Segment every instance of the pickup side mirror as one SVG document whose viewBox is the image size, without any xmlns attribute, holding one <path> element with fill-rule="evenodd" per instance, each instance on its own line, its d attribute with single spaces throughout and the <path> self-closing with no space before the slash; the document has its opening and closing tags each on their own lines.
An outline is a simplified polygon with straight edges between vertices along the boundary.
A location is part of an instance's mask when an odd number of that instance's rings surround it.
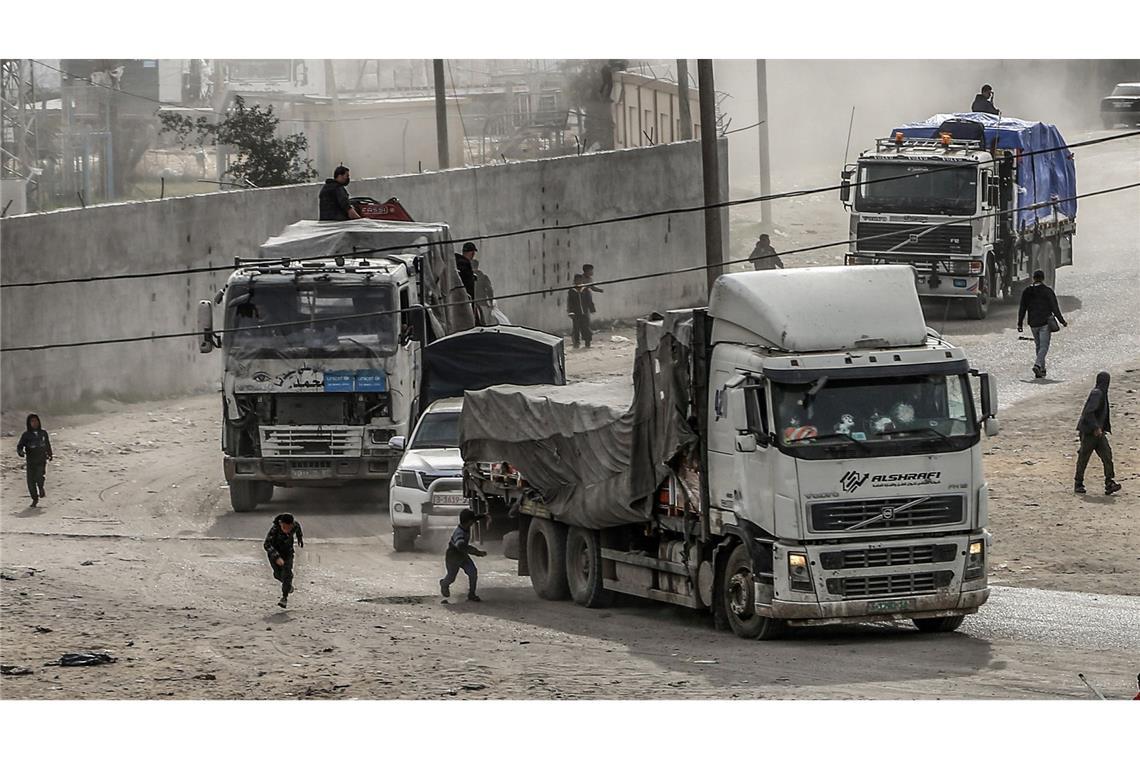
<svg viewBox="0 0 1140 760">
<path fill-rule="evenodd" d="M 394 436 L 389 439 L 388 444 L 389 448 L 398 451 L 404 451 L 407 439 L 403 436 Z"/>
<path fill-rule="evenodd" d="M 201 300 L 198 305 L 197 318 L 197 329 L 200 335 L 199 349 L 201 353 L 211 353 L 218 344 L 213 329 L 213 302 L 209 300 Z"/>
</svg>

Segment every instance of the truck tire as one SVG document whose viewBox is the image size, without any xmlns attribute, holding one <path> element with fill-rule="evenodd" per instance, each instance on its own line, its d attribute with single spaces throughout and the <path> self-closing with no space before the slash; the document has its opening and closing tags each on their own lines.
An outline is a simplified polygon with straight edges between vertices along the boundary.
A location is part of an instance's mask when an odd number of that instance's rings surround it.
<svg viewBox="0 0 1140 760">
<path fill-rule="evenodd" d="M 267 504 L 272 500 L 274 492 L 274 483 L 267 481 L 255 481 L 255 486 L 254 491 L 255 499 L 258 504 Z"/>
<path fill-rule="evenodd" d="M 1059 251 L 1055 242 L 1050 241 L 1042 245 L 1041 249 L 1042 257 L 1042 265 L 1039 267 L 1045 272 L 1045 284 L 1051 288 L 1055 288 L 1057 266 L 1059 259 Z"/>
<path fill-rule="evenodd" d="M 567 580 L 570 594 L 575 603 L 588 608 L 597 608 L 609 606 L 612 601 L 612 592 L 604 589 L 600 537 L 599 532 L 570 526 L 567 536 L 565 554 Z"/>
<path fill-rule="evenodd" d="M 415 546 L 415 542 L 418 532 L 414 527 L 393 527 L 393 547 L 395 552 L 400 553 L 410 552 L 414 551 Z"/>
<path fill-rule="evenodd" d="M 931 618 L 924 618 L 912 619 L 912 621 L 919 631 L 925 633 L 947 633 L 955 631 L 963 622 L 965 618 L 964 614 L 955 616 Z"/>
<path fill-rule="evenodd" d="M 566 573 L 566 526 L 543 518 L 533 518 L 527 536 L 527 550 L 530 575 L 533 588 L 540 598 L 555 601 L 568 599 L 569 591 Z"/>
<path fill-rule="evenodd" d="M 770 640 L 778 638 L 784 634 L 786 626 L 784 621 L 759 615 L 755 610 L 755 595 L 751 557 L 746 546 L 738 544 L 733 550 L 722 572 L 720 585 L 723 602 L 730 628 L 738 637 L 750 639 Z"/>
<path fill-rule="evenodd" d="M 983 280 L 980 284 L 978 296 L 964 301 L 964 307 L 967 318 L 973 320 L 984 320 L 988 314 L 990 299 L 988 291 L 989 283 Z"/>
<path fill-rule="evenodd" d="M 257 506 L 257 482 L 248 480 L 235 480 L 229 483 L 229 491 L 231 506 L 235 512 L 250 512 L 255 510 Z"/>
</svg>

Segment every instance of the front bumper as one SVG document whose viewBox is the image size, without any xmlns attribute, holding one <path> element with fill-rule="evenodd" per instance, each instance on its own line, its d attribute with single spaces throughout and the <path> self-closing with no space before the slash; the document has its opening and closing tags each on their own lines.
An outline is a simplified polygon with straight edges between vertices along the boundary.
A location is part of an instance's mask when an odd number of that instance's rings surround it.
<svg viewBox="0 0 1140 760">
<path fill-rule="evenodd" d="M 912 597 L 900 601 L 909 602 L 909 609 L 892 612 L 875 612 L 871 605 L 884 601 L 897 600 L 866 600 L 816 603 L 773 600 L 772 605 L 756 608 L 763 615 L 787 620 L 792 625 L 818 625 L 844 623 L 871 622 L 954 616 L 975 613 L 988 598 L 989 588 L 979 590 Z"/>
<path fill-rule="evenodd" d="M 902 264 L 912 266 L 915 271 L 915 284 L 920 298 L 977 298 L 985 271 L 969 271 L 972 262 L 976 263 L 979 259 L 963 257 L 950 258 L 931 255 L 922 259 L 916 256 L 899 257 L 869 252 L 856 254 L 847 254 L 845 261 L 848 266 L 866 264 Z"/>
<path fill-rule="evenodd" d="M 454 478 L 439 478 L 433 481 L 426 491 L 393 485 L 390 490 L 390 515 L 393 526 L 404 528 L 417 527 L 422 536 L 430 532 L 453 530 L 458 523 L 459 514 L 470 506 L 470 499 L 463 499 L 463 503 L 455 504 L 446 504 L 436 503 L 442 498 L 452 498 L 458 494 L 462 494 L 463 482 L 461 477 Z"/>
<path fill-rule="evenodd" d="M 314 485 L 324 482 L 343 482 L 365 480 L 388 480 L 395 469 L 398 459 L 398 451 L 395 456 L 328 457 L 321 458 L 253 457 L 224 457 L 223 467 L 227 482 L 238 480 L 269 481 L 280 484 Z"/>
</svg>

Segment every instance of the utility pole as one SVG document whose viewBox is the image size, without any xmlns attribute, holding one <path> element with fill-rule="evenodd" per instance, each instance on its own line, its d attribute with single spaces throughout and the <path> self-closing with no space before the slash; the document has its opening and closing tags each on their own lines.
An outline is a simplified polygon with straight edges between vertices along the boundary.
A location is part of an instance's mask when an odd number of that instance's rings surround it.
<svg viewBox="0 0 1140 760">
<path fill-rule="evenodd" d="M 433 59 L 436 110 L 438 155 L 439 169 L 449 169 L 449 153 L 447 125 L 446 101 L 444 83 L 444 63 L 442 59 Z"/>
<path fill-rule="evenodd" d="M 720 274 L 723 260 L 723 249 L 721 219 L 721 210 L 717 205 L 720 201 L 720 189 L 716 126 L 716 108 L 712 59 L 697 59 L 698 77 L 704 197 L 705 240 L 708 288 L 710 295 L 715 281 Z"/>
<path fill-rule="evenodd" d="M 224 67 L 225 61 L 221 59 L 212 59 L 212 100 L 211 104 L 216 115 L 216 123 L 220 123 L 225 117 L 224 109 L 227 100 Z M 216 179 L 219 183 L 223 182 L 227 167 L 228 148 L 220 143 L 215 146 Z M 224 185 L 219 184 L 219 189 L 224 189 Z"/>
<path fill-rule="evenodd" d="M 323 63 L 326 93 L 331 99 L 333 111 L 333 123 L 326 133 L 326 138 L 331 147 L 331 153 L 329 157 L 329 166 L 336 166 L 349 159 L 345 155 L 340 103 L 335 73 L 334 61 L 326 58 Z"/>
<path fill-rule="evenodd" d="M 676 63 L 677 68 L 680 131 L 679 140 L 693 140 L 689 95 L 688 68 L 686 59 L 677 59 Z"/>
<path fill-rule="evenodd" d="M 762 197 L 771 195 L 769 138 L 767 91 L 766 60 L 760 59 L 756 61 L 757 69 L 758 125 L 760 189 Z M 760 203 L 761 221 L 761 227 L 765 232 L 772 233 L 772 223 L 770 201 L 765 200 Z"/>
</svg>

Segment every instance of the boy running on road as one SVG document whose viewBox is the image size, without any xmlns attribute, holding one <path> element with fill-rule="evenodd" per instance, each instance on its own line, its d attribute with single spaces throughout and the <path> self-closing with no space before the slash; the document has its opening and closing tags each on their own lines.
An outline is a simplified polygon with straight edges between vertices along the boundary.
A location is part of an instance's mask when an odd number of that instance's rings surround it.
<svg viewBox="0 0 1140 760">
<path fill-rule="evenodd" d="M 477 602 L 482 601 L 476 593 L 477 577 L 477 569 L 471 558 L 473 556 L 486 556 L 487 552 L 470 545 L 470 530 L 479 518 L 472 509 L 464 509 L 460 514 L 458 526 L 450 537 L 445 556 L 445 564 L 447 575 L 439 581 L 440 591 L 445 603 L 450 594 L 450 586 L 456 579 L 461 568 L 468 577 L 469 585 L 467 600 Z"/>
<path fill-rule="evenodd" d="M 290 513 L 283 513 L 274 518 L 274 522 L 265 539 L 264 546 L 275 579 L 282 583 L 282 596 L 277 605 L 286 609 L 289 595 L 293 590 L 294 534 L 298 546 L 303 547 L 303 535 L 301 526 Z"/>
</svg>

